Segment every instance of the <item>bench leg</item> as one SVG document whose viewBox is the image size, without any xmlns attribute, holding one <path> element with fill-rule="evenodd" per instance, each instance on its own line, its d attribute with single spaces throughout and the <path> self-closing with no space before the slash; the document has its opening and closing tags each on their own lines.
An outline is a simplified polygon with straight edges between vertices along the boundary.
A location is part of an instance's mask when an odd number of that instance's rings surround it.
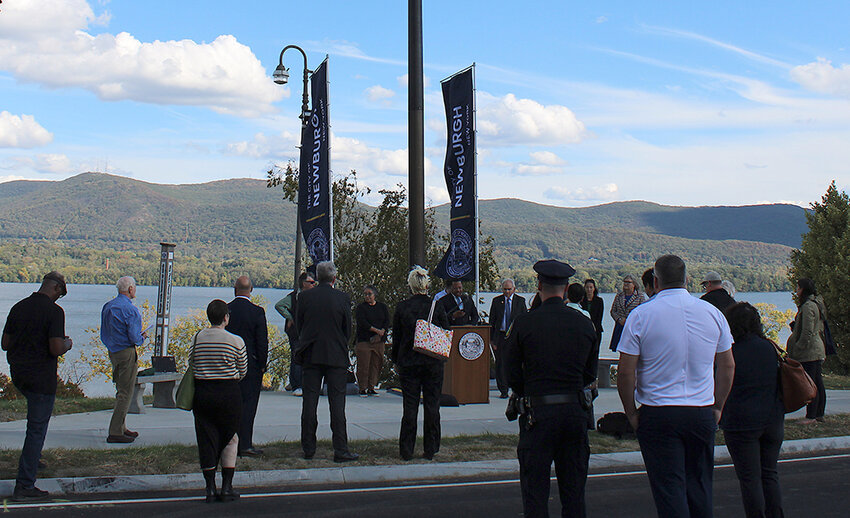
<svg viewBox="0 0 850 518">
<path fill-rule="evenodd" d="M 161 382 L 153 383 L 153 391 L 154 399 L 153 406 L 156 408 L 176 408 L 176 403 L 174 399 L 174 393 L 176 385 L 176 381 L 165 381 Z"/>
<path fill-rule="evenodd" d="M 143 396 L 145 387 L 145 383 L 137 383 L 134 387 L 133 394 L 131 398 L 128 413 L 135 414 L 142 414 L 146 412 L 143 401 Z"/>
</svg>

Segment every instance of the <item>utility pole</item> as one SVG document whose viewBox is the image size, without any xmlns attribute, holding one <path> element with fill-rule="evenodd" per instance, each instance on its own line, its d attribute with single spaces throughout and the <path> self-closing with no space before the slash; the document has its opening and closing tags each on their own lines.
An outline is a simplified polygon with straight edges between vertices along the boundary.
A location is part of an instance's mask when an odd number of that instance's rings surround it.
<svg viewBox="0 0 850 518">
<path fill-rule="evenodd" d="M 409 135 L 409 249 L 409 266 L 418 265 L 426 267 L 424 209 L 425 211 L 424 180 L 424 96 L 422 18 L 422 0 L 409 0 L 408 61 L 409 71 L 408 75 Z"/>
</svg>

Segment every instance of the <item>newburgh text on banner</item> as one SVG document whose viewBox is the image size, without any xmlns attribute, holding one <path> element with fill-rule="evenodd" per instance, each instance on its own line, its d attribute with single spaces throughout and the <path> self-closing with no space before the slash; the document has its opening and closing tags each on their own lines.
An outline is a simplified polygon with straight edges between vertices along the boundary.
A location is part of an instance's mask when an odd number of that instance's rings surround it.
<svg viewBox="0 0 850 518">
<path fill-rule="evenodd" d="M 313 73 L 311 80 L 312 108 L 308 122 L 302 129 L 299 180 L 299 215 L 308 252 L 314 264 L 332 259 L 331 223 L 331 213 L 332 207 L 330 178 L 327 61 L 325 59 Z"/>
<path fill-rule="evenodd" d="M 476 222 L 475 139 L 474 90 L 473 69 L 470 68 L 442 81 L 442 89 L 446 113 L 447 131 L 447 147 L 444 170 L 444 174 L 450 200 L 450 224 L 451 232 L 449 248 L 435 270 L 438 277 L 474 281 L 476 274 L 475 262 L 477 233 Z"/>
</svg>

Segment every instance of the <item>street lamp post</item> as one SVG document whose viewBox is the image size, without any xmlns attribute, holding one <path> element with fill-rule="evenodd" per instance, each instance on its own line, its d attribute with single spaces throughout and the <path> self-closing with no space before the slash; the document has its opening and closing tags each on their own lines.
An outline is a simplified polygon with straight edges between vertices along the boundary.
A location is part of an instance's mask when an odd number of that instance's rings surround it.
<svg viewBox="0 0 850 518">
<path fill-rule="evenodd" d="M 285 52 L 290 49 L 296 49 L 302 54 L 304 63 L 303 76 L 303 91 L 301 112 L 299 116 L 302 123 L 302 135 L 303 129 L 308 123 L 310 117 L 310 113 L 308 103 L 308 83 L 310 71 L 307 66 L 307 57 L 305 51 L 296 45 L 289 45 L 284 47 L 280 54 L 279 64 L 273 74 L 273 79 L 276 84 L 283 85 L 287 84 L 289 77 L 289 70 L 283 64 L 283 57 Z M 296 190 L 296 206 L 299 207 L 296 212 L 295 260 L 294 267 L 294 274 L 293 289 L 299 290 L 298 281 L 301 271 L 301 258 L 302 252 L 300 210 L 298 190 Z M 299 178 L 301 173 L 299 163 Z"/>
</svg>

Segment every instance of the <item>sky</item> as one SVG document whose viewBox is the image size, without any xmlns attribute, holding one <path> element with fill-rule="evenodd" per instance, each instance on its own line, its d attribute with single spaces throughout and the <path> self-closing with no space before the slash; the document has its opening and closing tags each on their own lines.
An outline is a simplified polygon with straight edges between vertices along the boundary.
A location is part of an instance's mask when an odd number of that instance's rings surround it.
<svg viewBox="0 0 850 518">
<path fill-rule="evenodd" d="M 586 206 L 636 198 L 671 205 L 737 205 L 784 202 L 805 206 L 820 199 L 831 181 L 850 192 L 850 5 L 842 1 L 588 2 L 557 0 L 514 2 L 432 0 L 423 2 L 425 96 L 426 198 L 433 205 L 449 200 L 442 173 L 446 133 L 440 81 L 475 62 L 479 194 L 482 199 L 514 197 L 557 206 Z M 271 79 L 282 48 L 292 43 L 305 49 L 310 70 L 329 57 L 331 166 L 337 177 L 355 169 L 360 183 L 374 191 L 407 183 L 407 2 L 396 0 L 297 2 L 287 0 L 259 1 L 3 0 L 0 6 L 0 180 L 61 180 L 86 171 L 106 172 L 155 183 L 195 183 L 242 177 L 263 179 L 267 170 L 297 160 L 302 60 L 296 51 L 287 52 L 284 59 L 296 85 L 278 86 Z"/>
</svg>

